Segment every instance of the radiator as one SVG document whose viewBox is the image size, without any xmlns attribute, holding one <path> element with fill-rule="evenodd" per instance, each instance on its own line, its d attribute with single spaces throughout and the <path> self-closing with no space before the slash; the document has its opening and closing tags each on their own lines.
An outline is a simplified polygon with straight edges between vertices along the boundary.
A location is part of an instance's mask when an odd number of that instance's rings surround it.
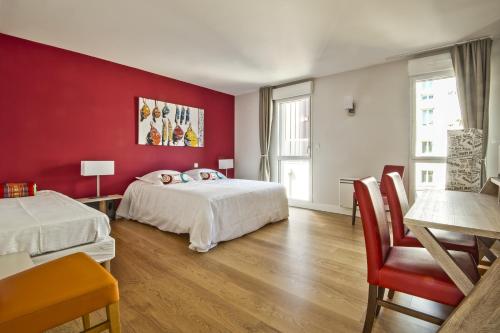
<svg viewBox="0 0 500 333">
<path fill-rule="evenodd" d="M 354 187 L 353 186 L 353 182 L 358 178 L 340 178 L 339 181 L 339 204 L 341 207 L 348 208 L 352 208 Z"/>
</svg>

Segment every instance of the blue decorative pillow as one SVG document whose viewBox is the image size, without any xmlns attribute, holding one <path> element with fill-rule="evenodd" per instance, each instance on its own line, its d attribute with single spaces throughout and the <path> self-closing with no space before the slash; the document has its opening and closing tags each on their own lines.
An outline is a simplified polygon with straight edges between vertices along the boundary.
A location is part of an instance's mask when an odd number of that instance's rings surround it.
<svg viewBox="0 0 500 333">
<path fill-rule="evenodd" d="M 178 173 L 180 174 L 162 174 L 161 176 L 161 180 L 164 185 L 180 183 L 185 183 L 193 180 L 189 175 L 182 173 Z"/>
</svg>

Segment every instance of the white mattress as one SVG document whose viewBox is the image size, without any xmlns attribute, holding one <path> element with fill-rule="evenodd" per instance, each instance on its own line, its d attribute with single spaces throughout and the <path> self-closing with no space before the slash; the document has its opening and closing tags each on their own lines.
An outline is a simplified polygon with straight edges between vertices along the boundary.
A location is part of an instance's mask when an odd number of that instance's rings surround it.
<svg viewBox="0 0 500 333">
<path fill-rule="evenodd" d="M 35 265 L 37 265 L 62 257 L 71 254 L 79 252 L 84 252 L 96 261 L 100 263 L 113 259 L 115 256 L 115 240 L 109 236 L 97 242 L 81 245 L 53 252 L 45 253 L 31 258 Z"/>
<path fill-rule="evenodd" d="M 16 252 L 24 251 L 33 256 L 49 252 L 57 251 L 89 243 L 94 243 L 107 239 L 111 231 L 108 216 L 60 193 L 52 191 L 39 191 L 35 196 L 18 198 L 0 199 L 0 255 Z"/>
<path fill-rule="evenodd" d="M 288 218 L 288 204 L 285 188 L 279 184 L 267 182 L 233 179 L 225 179 L 210 181 L 197 181 L 167 185 L 155 185 L 140 181 L 135 181 L 129 185 L 117 211 L 119 216 L 155 226 L 162 230 L 177 233 L 190 233 L 190 243 L 189 248 L 200 252 L 204 252 L 217 245 L 218 242 L 233 239 L 258 229 L 266 224 Z"/>
</svg>

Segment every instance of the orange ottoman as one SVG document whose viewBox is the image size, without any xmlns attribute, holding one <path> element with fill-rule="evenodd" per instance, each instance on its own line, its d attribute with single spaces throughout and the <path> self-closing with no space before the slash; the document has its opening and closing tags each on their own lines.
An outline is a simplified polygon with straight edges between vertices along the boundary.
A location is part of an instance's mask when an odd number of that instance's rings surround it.
<svg viewBox="0 0 500 333">
<path fill-rule="evenodd" d="M 118 303 L 119 299 L 118 284 L 115 278 L 100 265 L 84 253 L 76 253 L 32 268 L 0 280 L 0 332 L 21 332 L 25 333 L 40 332 L 80 317 L 83 318 L 84 331 L 100 332 L 107 329 L 114 333 L 120 332 L 119 311 Z M 107 321 L 90 328 L 88 314 L 105 306 L 107 311 Z"/>
</svg>

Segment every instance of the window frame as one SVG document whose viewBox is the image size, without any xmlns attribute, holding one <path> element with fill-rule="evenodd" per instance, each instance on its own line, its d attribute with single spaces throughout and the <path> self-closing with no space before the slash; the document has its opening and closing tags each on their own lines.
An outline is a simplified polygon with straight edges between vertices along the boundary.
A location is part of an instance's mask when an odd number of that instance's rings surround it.
<svg viewBox="0 0 500 333">
<path fill-rule="evenodd" d="M 410 146 L 409 173 L 410 187 L 409 196 L 410 202 L 414 202 L 416 195 L 416 177 L 415 172 L 417 163 L 446 163 L 446 156 L 417 156 L 416 140 L 417 126 L 417 100 L 416 85 L 417 81 L 433 80 L 442 79 L 453 77 L 457 77 L 451 68 L 450 70 L 445 70 L 432 72 L 418 75 L 410 76 L 410 93 L 411 115 L 410 119 L 411 135 Z"/>
<path fill-rule="evenodd" d="M 313 154 L 312 143 L 313 133 L 312 124 L 313 120 L 312 107 L 312 94 L 306 94 L 282 99 L 274 100 L 275 120 L 277 124 L 276 130 L 277 134 L 276 147 L 277 173 L 277 180 L 281 185 L 282 176 L 281 171 L 282 167 L 281 165 L 282 161 L 298 161 L 302 160 L 309 161 L 309 172 L 308 176 L 309 182 L 309 196 L 307 200 L 293 199 L 289 198 L 289 205 L 292 206 L 296 203 L 309 203 L 313 201 Z M 307 99 L 306 105 L 307 105 L 309 116 L 309 140 L 308 155 L 300 156 L 293 156 L 281 155 L 282 129 L 280 103 L 284 103 L 292 101 L 300 100 L 303 99 Z"/>
</svg>

